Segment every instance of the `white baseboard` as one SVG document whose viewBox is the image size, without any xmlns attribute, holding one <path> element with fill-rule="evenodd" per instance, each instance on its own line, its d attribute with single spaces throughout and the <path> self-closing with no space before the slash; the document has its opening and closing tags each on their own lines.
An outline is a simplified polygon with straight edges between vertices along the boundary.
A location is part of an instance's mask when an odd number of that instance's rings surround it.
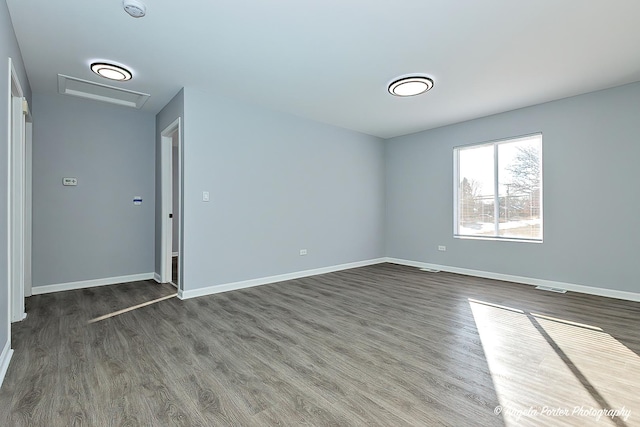
<svg viewBox="0 0 640 427">
<path fill-rule="evenodd" d="M 498 273 L 455 267 L 394 258 L 386 258 L 386 262 L 396 264 L 421 268 L 426 268 L 465 275 L 492 279 L 518 283 L 536 286 L 544 286 L 564 289 L 575 292 L 618 299 L 640 302 L 640 293 L 608 289 L 542 279 Z"/>
<path fill-rule="evenodd" d="M 13 351 L 10 347 L 10 342 L 8 339 L 0 355 L 0 387 L 1 387 L 8 369 L 13 353 Z"/>
<path fill-rule="evenodd" d="M 65 283 L 55 284 L 33 287 L 32 292 L 33 295 L 72 290 L 94 287 L 146 280 L 150 280 L 154 279 L 154 273 L 143 273 L 141 274 L 136 274 L 132 275 L 89 280 Z"/>
<path fill-rule="evenodd" d="M 15 319 L 11 320 L 11 323 L 14 323 L 23 321 L 27 317 L 27 313 L 26 312 L 22 312 L 24 313 L 21 313 L 18 319 Z"/>
<path fill-rule="evenodd" d="M 370 265 L 387 262 L 385 258 L 374 259 L 320 268 L 267 277 L 224 284 L 191 290 L 182 290 L 178 292 L 178 297 L 183 300 L 192 298 L 235 290 L 257 286 L 290 280 L 312 276 Z"/>
<path fill-rule="evenodd" d="M 160 274 L 156 273 L 154 273 L 153 276 L 153 278 L 156 282 L 161 283 L 162 283 L 161 277 Z"/>
</svg>

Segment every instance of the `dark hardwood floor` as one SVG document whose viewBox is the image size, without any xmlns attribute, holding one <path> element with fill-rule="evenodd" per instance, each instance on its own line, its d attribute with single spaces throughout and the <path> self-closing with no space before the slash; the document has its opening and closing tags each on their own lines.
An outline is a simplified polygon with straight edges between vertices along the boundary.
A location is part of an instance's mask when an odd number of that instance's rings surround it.
<svg viewBox="0 0 640 427">
<path fill-rule="evenodd" d="M 14 355 L 0 393 L 0 426 L 160 426 L 371 425 L 394 426 L 611 425 L 640 426 L 640 303 L 570 293 L 560 294 L 534 290 L 533 287 L 446 273 L 431 273 L 397 265 L 383 264 L 182 301 L 174 297 L 108 317 L 112 313 L 175 293 L 173 286 L 142 282 L 35 296 L 27 300 L 28 319 L 13 326 Z M 602 410 L 619 410 L 617 418 Z"/>
</svg>

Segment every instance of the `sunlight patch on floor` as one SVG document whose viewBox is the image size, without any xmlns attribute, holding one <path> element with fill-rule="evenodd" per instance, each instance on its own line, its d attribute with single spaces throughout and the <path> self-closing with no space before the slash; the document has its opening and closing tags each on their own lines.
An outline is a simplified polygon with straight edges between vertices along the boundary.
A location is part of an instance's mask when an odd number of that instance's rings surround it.
<svg viewBox="0 0 640 427">
<path fill-rule="evenodd" d="M 138 309 L 144 307 L 166 300 L 177 296 L 177 292 L 173 294 L 169 295 L 153 300 L 143 303 L 110 313 L 97 317 L 88 321 L 89 324 L 95 323 L 106 319 Z"/>
<path fill-rule="evenodd" d="M 495 413 L 503 418 L 507 426 L 530 423 L 543 425 L 626 426 L 640 418 L 640 414 L 631 414 L 628 408 L 636 406 L 634 402 L 640 394 L 640 357 L 597 326 L 588 325 L 541 314 L 534 314 L 484 301 L 468 299 L 471 308 L 500 404 Z"/>
</svg>

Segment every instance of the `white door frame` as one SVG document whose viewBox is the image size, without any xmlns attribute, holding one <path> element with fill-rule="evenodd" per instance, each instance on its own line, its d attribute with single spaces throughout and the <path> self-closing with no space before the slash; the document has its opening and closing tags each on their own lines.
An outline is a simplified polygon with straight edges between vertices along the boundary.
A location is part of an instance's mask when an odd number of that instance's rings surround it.
<svg viewBox="0 0 640 427">
<path fill-rule="evenodd" d="M 25 285 L 26 267 L 30 267 L 30 254 L 26 257 L 26 249 L 31 245 L 25 245 L 27 214 L 27 187 L 26 171 L 27 167 L 26 132 L 26 122 L 29 114 L 28 105 L 11 59 L 9 58 L 9 119 L 8 169 L 8 249 L 7 253 L 9 293 L 10 322 L 22 321 L 26 316 L 25 309 Z"/>
<path fill-rule="evenodd" d="M 160 280 L 163 283 L 168 283 L 172 281 L 172 257 L 173 253 L 172 246 L 172 223 L 173 225 L 172 210 L 172 151 L 173 135 L 177 133 L 178 139 L 178 197 L 179 203 L 178 222 L 179 255 L 178 262 L 178 283 L 176 283 L 178 289 L 182 289 L 182 284 L 181 275 L 183 262 L 182 239 L 182 172 L 182 151 L 181 118 L 179 117 L 161 132 L 161 242 L 160 249 L 161 253 Z"/>
<path fill-rule="evenodd" d="M 28 297 L 32 296 L 32 147 L 33 125 L 28 112 L 26 116 L 27 121 L 25 127 L 25 153 L 26 157 L 25 162 L 25 208 L 24 253 L 24 297 Z"/>
</svg>

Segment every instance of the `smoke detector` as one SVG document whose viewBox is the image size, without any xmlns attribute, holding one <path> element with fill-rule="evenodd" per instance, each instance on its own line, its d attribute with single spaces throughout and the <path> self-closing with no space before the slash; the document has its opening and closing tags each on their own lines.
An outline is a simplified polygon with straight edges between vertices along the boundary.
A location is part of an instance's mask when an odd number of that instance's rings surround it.
<svg viewBox="0 0 640 427">
<path fill-rule="evenodd" d="M 138 0 L 123 0 L 123 7 L 126 12 L 131 16 L 135 18 L 140 18 L 145 16 L 146 12 L 146 5 Z"/>
</svg>

